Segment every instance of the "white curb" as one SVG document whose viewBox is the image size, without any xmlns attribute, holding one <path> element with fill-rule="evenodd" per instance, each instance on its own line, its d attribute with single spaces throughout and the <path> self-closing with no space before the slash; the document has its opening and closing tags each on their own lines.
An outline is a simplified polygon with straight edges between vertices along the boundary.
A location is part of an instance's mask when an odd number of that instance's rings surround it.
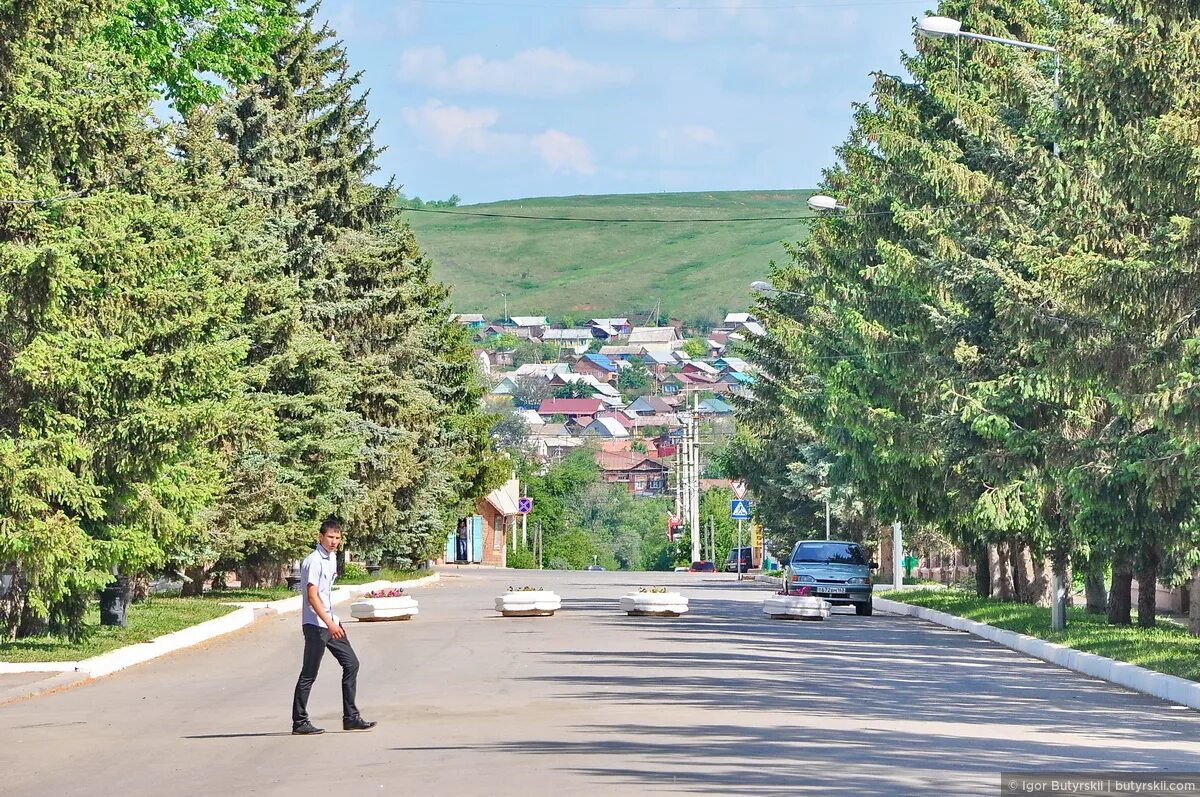
<svg viewBox="0 0 1200 797">
<path fill-rule="evenodd" d="M 916 617 L 950 628 L 967 632 L 1046 662 L 1170 702 L 1177 703 L 1195 709 L 1200 709 L 1200 683 L 1179 677 L 1157 672 L 1132 664 L 1115 660 L 927 608 L 876 597 L 874 601 L 878 609 L 890 613 Z"/>
<path fill-rule="evenodd" d="M 267 602 L 242 602 L 227 604 L 239 607 L 226 615 L 155 638 L 147 642 L 130 645 L 86 660 L 54 662 L 0 662 L 0 674 L 41 672 L 52 673 L 76 672 L 88 678 L 96 678 L 207 641 L 250 625 L 260 616 L 271 616 L 297 611 L 301 608 L 301 596 L 297 595 L 290 598 Z M 358 596 L 372 590 L 393 587 L 407 588 L 427 585 L 439 581 L 439 574 L 435 573 L 418 579 L 400 582 L 378 581 L 360 585 L 350 585 L 333 590 L 332 599 L 335 604 Z"/>
</svg>

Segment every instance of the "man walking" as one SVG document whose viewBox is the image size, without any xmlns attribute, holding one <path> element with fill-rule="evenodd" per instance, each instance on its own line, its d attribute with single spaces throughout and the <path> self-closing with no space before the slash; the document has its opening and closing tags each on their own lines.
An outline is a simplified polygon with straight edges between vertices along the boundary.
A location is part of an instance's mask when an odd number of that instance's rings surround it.
<svg viewBox="0 0 1200 797">
<path fill-rule="evenodd" d="M 295 690 L 292 715 L 294 735 L 313 735 L 323 733 L 323 729 L 312 725 L 307 712 L 307 701 L 326 649 L 330 651 L 342 667 L 343 730 L 367 730 L 375 726 L 376 722 L 363 720 L 355 704 L 356 685 L 359 662 L 338 619 L 332 612 L 331 590 L 336 573 L 336 551 L 340 543 L 342 531 L 340 523 L 332 518 L 322 523 L 316 549 L 303 560 L 300 571 L 303 594 L 302 607 L 302 624 L 304 648 L 302 669 Z"/>
</svg>

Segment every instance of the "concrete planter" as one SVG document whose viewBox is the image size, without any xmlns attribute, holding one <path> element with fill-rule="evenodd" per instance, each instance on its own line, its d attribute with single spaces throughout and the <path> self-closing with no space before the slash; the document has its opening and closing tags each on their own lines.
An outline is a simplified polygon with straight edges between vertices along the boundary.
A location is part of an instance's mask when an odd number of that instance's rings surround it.
<svg viewBox="0 0 1200 797">
<path fill-rule="evenodd" d="M 823 620 L 829 616 L 831 604 L 823 599 L 812 596 L 782 595 L 774 595 L 764 600 L 763 607 L 763 613 L 774 619 L 788 619 Z"/>
<path fill-rule="evenodd" d="M 621 597 L 619 603 L 621 610 L 632 616 L 678 617 L 688 611 L 688 599 L 677 592 L 655 593 L 640 593 L 631 593 Z"/>
<path fill-rule="evenodd" d="M 561 608 L 561 597 L 552 591 L 542 590 L 534 591 L 511 591 L 495 598 L 495 607 L 497 612 L 506 617 L 539 616 L 552 616 L 554 612 Z"/>
<path fill-rule="evenodd" d="M 419 613 L 418 602 L 410 596 L 398 597 L 363 598 L 351 604 L 351 616 L 356 620 L 366 622 L 396 620 L 408 620 Z"/>
</svg>

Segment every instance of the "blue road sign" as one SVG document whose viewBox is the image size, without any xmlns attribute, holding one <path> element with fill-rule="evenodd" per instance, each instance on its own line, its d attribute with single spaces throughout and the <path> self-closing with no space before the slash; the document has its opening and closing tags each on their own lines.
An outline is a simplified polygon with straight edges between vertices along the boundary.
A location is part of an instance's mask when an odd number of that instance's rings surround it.
<svg viewBox="0 0 1200 797">
<path fill-rule="evenodd" d="M 533 509 L 533 499 L 529 497 L 520 497 L 518 501 L 518 509 L 521 514 L 527 514 Z"/>
<path fill-rule="evenodd" d="M 751 515 L 750 500 L 746 499 L 735 499 L 731 501 L 731 518 L 735 520 L 747 520 L 751 519 Z"/>
</svg>

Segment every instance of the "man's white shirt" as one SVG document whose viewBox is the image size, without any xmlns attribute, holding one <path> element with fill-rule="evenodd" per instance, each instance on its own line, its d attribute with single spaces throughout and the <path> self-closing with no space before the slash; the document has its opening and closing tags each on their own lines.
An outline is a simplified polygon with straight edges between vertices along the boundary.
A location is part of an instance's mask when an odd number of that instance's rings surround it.
<svg viewBox="0 0 1200 797">
<path fill-rule="evenodd" d="M 315 550 L 304 559 L 300 568 L 301 585 L 303 598 L 302 603 L 302 624 L 313 625 L 323 628 L 327 627 L 310 603 L 307 596 L 309 584 L 317 585 L 319 597 L 325 609 L 340 626 L 340 619 L 333 614 L 331 594 L 333 581 L 336 577 L 336 558 L 333 553 L 326 550 L 322 545 L 318 544 Z"/>
</svg>

